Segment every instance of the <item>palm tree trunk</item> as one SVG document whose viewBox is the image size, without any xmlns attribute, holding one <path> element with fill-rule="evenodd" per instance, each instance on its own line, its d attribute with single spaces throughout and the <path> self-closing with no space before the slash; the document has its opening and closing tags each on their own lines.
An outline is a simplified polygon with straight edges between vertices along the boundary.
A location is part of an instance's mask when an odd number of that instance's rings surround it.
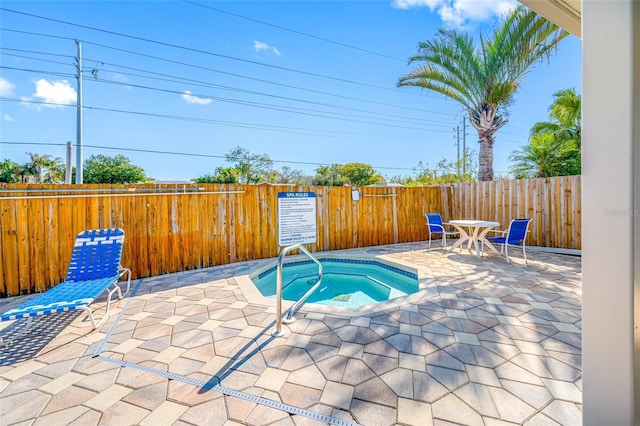
<svg viewBox="0 0 640 426">
<path fill-rule="evenodd" d="M 494 177 L 493 168 L 493 145 L 494 139 L 492 135 L 488 135 L 486 132 L 479 132 L 479 142 L 480 146 L 479 153 L 479 162 L 478 181 L 492 181 Z"/>
</svg>

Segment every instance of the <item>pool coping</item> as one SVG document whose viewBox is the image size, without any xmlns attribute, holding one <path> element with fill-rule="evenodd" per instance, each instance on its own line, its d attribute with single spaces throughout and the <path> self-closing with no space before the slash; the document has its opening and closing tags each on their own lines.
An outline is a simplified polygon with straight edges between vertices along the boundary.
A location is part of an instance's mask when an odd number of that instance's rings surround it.
<svg viewBox="0 0 640 426">
<path fill-rule="evenodd" d="M 400 259 L 386 259 L 384 254 L 376 255 L 369 254 L 359 251 L 349 253 L 344 251 L 338 252 L 331 251 L 313 254 L 317 259 L 330 258 L 345 258 L 357 260 L 371 260 L 409 272 L 415 273 L 418 279 L 418 292 L 383 301 L 352 308 L 306 303 L 301 306 L 297 313 L 306 316 L 315 313 L 336 315 L 346 317 L 354 317 L 377 313 L 382 311 L 399 307 L 408 303 L 413 304 L 423 302 L 439 295 L 437 290 L 433 285 L 433 278 L 429 277 L 422 269 L 408 262 L 404 264 Z M 276 309 L 276 298 L 264 297 L 255 286 L 251 278 L 271 268 L 277 262 L 277 258 L 263 260 L 246 274 L 234 277 L 235 281 L 249 303 L 271 306 Z M 287 256 L 285 263 L 295 262 L 308 259 L 304 254 Z M 282 305 L 283 313 L 295 303 L 282 299 Z"/>
</svg>

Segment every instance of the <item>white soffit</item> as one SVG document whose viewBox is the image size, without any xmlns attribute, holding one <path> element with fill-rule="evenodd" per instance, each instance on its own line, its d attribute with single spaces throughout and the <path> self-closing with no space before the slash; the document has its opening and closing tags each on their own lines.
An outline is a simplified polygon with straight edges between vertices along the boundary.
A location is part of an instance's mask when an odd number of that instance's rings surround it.
<svg viewBox="0 0 640 426">
<path fill-rule="evenodd" d="M 581 36 L 581 0 L 518 0 L 524 5 L 550 21 L 561 27 L 570 33 L 580 38 Z"/>
</svg>

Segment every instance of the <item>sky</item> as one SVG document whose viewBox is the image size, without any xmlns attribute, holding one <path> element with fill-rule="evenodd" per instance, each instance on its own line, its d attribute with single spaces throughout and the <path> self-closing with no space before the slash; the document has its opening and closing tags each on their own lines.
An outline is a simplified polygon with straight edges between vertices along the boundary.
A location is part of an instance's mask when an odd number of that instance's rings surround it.
<svg viewBox="0 0 640 426">
<path fill-rule="evenodd" d="M 458 104 L 437 93 L 413 87 L 396 87 L 397 80 L 418 66 L 407 61 L 417 50 L 417 42 L 429 40 L 443 27 L 469 32 L 477 41 L 480 34 L 488 35 L 498 16 L 518 4 L 511 0 L 235 1 L 3 1 L 0 5 L 0 158 L 23 164 L 29 160 L 28 152 L 66 159 L 66 141 L 73 142 L 73 165 L 76 161 L 77 125 L 77 76 L 78 40 L 82 49 L 83 157 L 123 154 L 155 180 L 183 181 L 214 172 L 217 167 L 232 167 L 223 157 L 237 145 L 254 154 L 268 154 L 278 171 L 284 166 L 312 175 L 323 164 L 369 163 L 386 178 L 412 176 L 419 162 L 433 169 L 441 159 L 457 159 L 457 126 L 462 146 L 464 113 Z M 496 134 L 493 165 L 496 175 L 506 175 L 511 164 L 509 156 L 527 143 L 529 130 L 535 122 L 549 121 L 548 111 L 555 91 L 571 88 L 581 91 L 581 41 L 571 35 L 561 42 L 555 55 L 533 66 L 510 109 L 509 123 Z M 468 148 L 478 152 L 477 135 L 467 122 L 465 142 Z"/>
</svg>

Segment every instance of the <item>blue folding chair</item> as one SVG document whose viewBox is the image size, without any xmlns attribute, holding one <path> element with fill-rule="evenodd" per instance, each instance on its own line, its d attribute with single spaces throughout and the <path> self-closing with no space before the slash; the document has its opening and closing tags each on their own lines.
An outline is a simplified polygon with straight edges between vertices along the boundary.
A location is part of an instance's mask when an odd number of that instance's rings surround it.
<svg viewBox="0 0 640 426">
<path fill-rule="evenodd" d="M 441 214 L 437 213 L 425 213 L 426 223 L 427 227 L 429 231 L 429 238 L 428 249 L 431 245 L 432 235 L 442 235 L 442 247 L 446 249 L 446 240 L 448 235 L 453 237 L 458 235 L 460 233 L 457 231 L 447 231 L 444 226 L 448 224 L 442 222 Z"/>
<path fill-rule="evenodd" d="M 503 235 L 500 236 L 486 238 L 489 242 L 501 245 L 501 254 L 504 254 L 507 262 L 510 263 L 508 252 L 508 246 L 521 246 L 526 265 L 528 263 L 526 255 L 525 243 L 529 225 L 532 219 L 530 218 L 521 218 L 517 219 L 513 219 L 510 224 L 508 229 L 503 231 L 492 231 Z"/>
<path fill-rule="evenodd" d="M 86 230 L 77 235 L 65 281 L 38 295 L 17 307 L 0 315 L 0 321 L 9 321 L 27 317 L 27 322 L 23 330 L 6 342 L 0 336 L 0 346 L 8 344 L 26 331 L 31 325 L 32 317 L 82 309 L 86 311 L 94 329 L 102 325 L 108 317 L 110 305 L 113 294 L 117 293 L 119 300 L 130 291 L 131 271 L 127 268 L 122 268 L 120 264 L 123 249 L 124 231 L 117 228 L 110 229 Z M 89 305 L 106 290 L 107 300 L 104 316 L 97 323 Z M 118 282 L 125 273 L 127 274 L 126 283 L 126 290 L 123 294 Z"/>
</svg>

